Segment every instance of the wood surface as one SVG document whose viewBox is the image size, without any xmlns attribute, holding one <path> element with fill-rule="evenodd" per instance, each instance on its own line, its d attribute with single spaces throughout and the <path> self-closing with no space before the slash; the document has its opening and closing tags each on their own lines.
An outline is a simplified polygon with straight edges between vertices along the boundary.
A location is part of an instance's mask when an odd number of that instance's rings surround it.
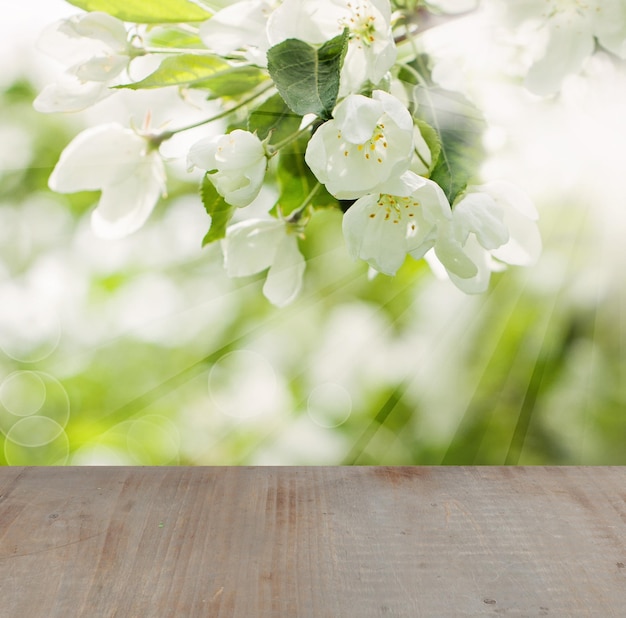
<svg viewBox="0 0 626 618">
<path fill-rule="evenodd" d="M 626 616 L 626 468 L 332 467 L 288 468 L 32 468 L 0 469 L 0 616 L 10 618 L 50 618 L 325 617 L 329 618 L 507 616 Z"/>
</svg>

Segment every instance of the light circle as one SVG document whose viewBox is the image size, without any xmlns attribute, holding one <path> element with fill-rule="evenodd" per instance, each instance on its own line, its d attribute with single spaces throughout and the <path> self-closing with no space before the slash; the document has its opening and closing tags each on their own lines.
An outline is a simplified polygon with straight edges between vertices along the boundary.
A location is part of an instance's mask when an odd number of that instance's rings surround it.
<svg viewBox="0 0 626 618">
<path fill-rule="evenodd" d="M 333 382 L 329 382 L 316 386 L 309 395 L 307 403 L 307 410 L 310 417 L 315 423 L 325 428 L 333 428 L 339 426 L 347 421 L 352 411 L 352 399 L 350 393 L 342 386 Z"/>
<path fill-rule="evenodd" d="M 52 442 L 64 433 L 64 428 L 59 423 L 48 417 L 36 416 L 29 416 L 21 419 L 13 425 L 6 435 L 6 440 L 13 442 L 18 445 L 25 447 L 35 448 L 44 446 Z"/>
<path fill-rule="evenodd" d="M 16 371 L 11 374 L 4 380 L 0 386 L 0 404 L 12 415 L 23 417 L 29 416 L 35 414 L 41 409 L 45 402 L 46 398 L 46 386 L 40 375 L 31 371 Z"/>
</svg>

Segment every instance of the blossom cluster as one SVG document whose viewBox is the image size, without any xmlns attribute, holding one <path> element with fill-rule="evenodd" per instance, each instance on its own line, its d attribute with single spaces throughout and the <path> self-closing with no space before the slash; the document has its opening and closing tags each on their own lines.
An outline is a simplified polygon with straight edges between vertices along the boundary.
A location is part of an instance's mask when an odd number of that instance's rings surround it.
<svg viewBox="0 0 626 618">
<path fill-rule="evenodd" d="M 348 253 L 380 274 L 395 275 L 408 257 L 421 260 L 466 293 L 482 293 L 488 288 L 491 273 L 509 265 L 531 265 L 542 251 L 536 211 L 523 190 L 504 181 L 481 182 L 479 171 L 483 156 L 481 141 L 484 122 L 475 108 L 459 94 L 434 86 L 419 50 L 420 22 L 433 14 L 444 20 L 454 3 L 383 0 L 241 0 L 231 3 L 166 0 L 140 14 L 118 2 L 72 0 L 72 4 L 103 9 L 78 15 L 50 27 L 42 36 L 42 46 L 70 65 L 58 82 L 46 87 L 34 102 L 41 112 L 68 112 L 82 110 L 120 91 L 175 87 L 181 92 L 204 89 L 224 110 L 203 122 L 161 131 L 135 130 L 110 122 L 84 130 L 66 147 L 48 182 L 54 191 L 101 190 L 100 200 L 92 215 L 93 232 L 106 238 L 121 238 L 141 228 L 166 190 L 166 174 L 160 146 L 177 133 L 228 118 L 226 132 L 201 138 L 188 152 L 187 167 L 202 171 L 202 203 L 212 219 L 204 243 L 220 241 L 227 275 L 240 278 L 268 270 L 263 292 L 274 305 L 283 306 L 294 300 L 301 288 L 306 264 L 299 243 L 317 209 L 335 208 L 342 216 L 342 229 Z M 625 55 L 624 32 L 596 17 L 592 31 L 603 45 Z M 133 81 L 128 67 L 140 56 L 158 55 L 164 59 L 149 76 Z M 265 185 L 275 188 L 277 202 L 263 215 L 246 213 Z M 553 38 L 557 16 L 572 10 L 567 2 L 554 2 L 548 21 Z M 510 3 L 520 10 L 532 11 L 531 1 Z M 549 59 L 557 42 L 550 42 L 546 53 Z M 463 2 L 464 10 L 471 10 L 476 2 Z"/>
</svg>

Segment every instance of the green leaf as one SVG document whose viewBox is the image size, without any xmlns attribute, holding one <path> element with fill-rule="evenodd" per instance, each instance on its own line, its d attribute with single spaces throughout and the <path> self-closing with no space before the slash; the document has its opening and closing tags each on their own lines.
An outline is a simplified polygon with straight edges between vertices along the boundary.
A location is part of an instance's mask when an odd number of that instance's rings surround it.
<svg viewBox="0 0 626 618">
<path fill-rule="evenodd" d="M 318 183 L 317 179 L 305 162 L 304 155 L 308 138 L 303 137 L 280 149 L 278 155 L 278 161 L 276 174 L 280 193 L 278 203 L 283 214 L 287 215 L 302 205 L 304 201 Z M 323 186 L 315 195 L 310 203 L 316 208 L 322 208 L 332 206 L 339 206 L 337 201 Z"/>
<path fill-rule="evenodd" d="M 419 128 L 421 135 L 429 149 L 430 153 L 431 163 L 429 167 L 429 173 L 431 172 L 437 163 L 441 152 L 441 140 L 436 130 L 425 121 L 419 118 L 414 119 L 415 125 Z"/>
<path fill-rule="evenodd" d="M 157 26 L 151 28 L 146 35 L 145 39 L 148 46 L 153 47 L 182 49 L 182 48 L 207 50 L 198 35 L 187 32 L 175 26 L 165 26 L 163 27 Z"/>
<path fill-rule="evenodd" d="M 189 0 L 68 0 L 69 3 L 87 11 L 101 11 L 107 13 L 124 21 L 139 23 L 172 23 L 205 21 L 210 18 L 211 14 Z"/>
<path fill-rule="evenodd" d="M 224 60 L 215 56 L 199 56 L 191 54 L 182 54 L 166 58 L 154 72 L 138 82 L 118 86 L 118 88 L 143 89 L 151 89 L 177 85 L 181 86 L 185 85 L 210 90 L 216 96 L 232 96 L 246 92 L 253 88 L 267 77 L 261 70 L 254 67 L 244 66 L 234 67 Z"/>
<path fill-rule="evenodd" d="M 265 101 L 251 112 L 248 122 L 248 130 L 256 133 L 260 140 L 265 140 L 271 131 L 270 143 L 276 143 L 298 131 L 302 118 L 299 114 L 294 114 L 286 104 L 281 96 L 277 93 Z"/>
<path fill-rule="evenodd" d="M 342 34 L 328 41 L 318 49 L 298 39 L 288 39 L 269 49 L 267 55 L 269 72 L 279 92 L 291 110 L 300 115 L 313 113 L 326 119 L 330 118 L 338 96 L 340 73 L 348 44 L 348 31 L 346 28 Z"/>
<path fill-rule="evenodd" d="M 201 186 L 201 198 L 206 211 L 211 218 L 211 225 L 209 230 L 202 242 L 203 247 L 210 243 L 225 237 L 227 225 L 231 218 L 236 208 L 227 203 L 222 196 L 218 193 L 210 179 L 210 174 L 206 173 L 204 177 Z"/>
<path fill-rule="evenodd" d="M 431 172 L 430 178 L 442 187 L 452 205 L 456 198 L 477 175 L 479 168 L 486 156 L 482 142 L 482 136 L 486 126 L 484 119 L 475 106 L 460 94 L 437 88 L 417 87 L 415 91 L 416 99 L 419 105 L 416 115 L 433 127 L 440 137 L 440 150 Z"/>
</svg>

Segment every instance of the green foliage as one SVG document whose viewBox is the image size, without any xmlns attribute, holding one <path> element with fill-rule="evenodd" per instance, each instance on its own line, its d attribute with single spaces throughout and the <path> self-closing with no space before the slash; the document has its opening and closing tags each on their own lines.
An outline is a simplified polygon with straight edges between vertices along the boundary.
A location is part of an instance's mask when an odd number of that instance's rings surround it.
<svg viewBox="0 0 626 618">
<path fill-rule="evenodd" d="M 247 92 L 268 78 L 260 69 L 248 66 L 233 66 L 221 58 L 214 56 L 199 56 L 191 54 L 183 54 L 166 58 L 154 72 L 138 82 L 123 85 L 118 88 L 143 89 L 151 89 L 177 85 L 206 89 L 211 91 L 213 97 L 228 96 L 233 96 Z"/>
<path fill-rule="evenodd" d="M 300 115 L 313 113 L 323 118 L 329 118 L 336 102 L 339 89 L 340 73 L 348 46 L 348 32 L 346 28 L 343 33 L 322 45 L 319 49 L 297 39 L 289 39 L 271 48 L 267 55 L 269 72 L 279 92 L 291 110 Z"/>
<path fill-rule="evenodd" d="M 278 203 L 282 213 L 286 215 L 302 205 L 305 200 L 319 183 L 305 162 L 304 154 L 308 138 L 300 138 L 281 149 L 278 156 L 277 177 L 280 194 Z M 310 203 L 313 207 L 318 208 L 338 205 L 337 200 L 322 186 L 315 194 Z"/>
<path fill-rule="evenodd" d="M 256 133 L 260 140 L 265 140 L 271 132 L 270 143 L 276 143 L 288 137 L 297 131 L 300 125 L 302 118 L 301 116 L 292 112 L 278 92 L 251 111 L 248 123 L 248 130 Z"/>
<path fill-rule="evenodd" d="M 180 49 L 186 48 L 190 49 L 206 49 L 198 35 L 174 26 L 154 26 L 148 32 L 145 38 L 147 45 L 151 46 Z"/>
<path fill-rule="evenodd" d="M 418 121 L 423 120 L 434 128 L 440 137 L 440 148 L 436 161 L 433 156 L 433 165 L 430 178 L 442 187 L 451 204 L 477 174 L 485 155 L 482 143 L 482 136 L 486 125 L 482 116 L 472 103 L 459 94 L 439 88 L 427 88 L 419 85 L 415 90 L 415 96 L 419 106 L 416 113 Z"/>
<path fill-rule="evenodd" d="M 231 218 L 235 208 L 226 202 L 222 196 L 216 190 L 207 173 L 204 177 L 201 186 L 201 199 L 206 211 L 211 216 L 211 225 L 209 230 L 202 242 L 203 246 L 225 237 L 226 229 L 227 225 Z"/>
<path fill-rule="evenodd" d="M 442 147 L 441 140 L 437 131 L 425 121 L 419 118 L 414 121 L 416 126 L 419 128 L 420 132 L 430 151 L 431 157 L 431 161 L 428 172 L 431 173 L 433 169 L 438 163 Z"/>
<path fill-rule="evenodd" d="M 124 21 L 139 23 L 168 23 L 195 22 L 207 20 L 211 15 L 199 6 L 188 0 L 152 0 L 148 2 L 141 0 L 68 0 L 69 3 L 87 11 L 101 11 L 109 14 Z"/>
</svg>

